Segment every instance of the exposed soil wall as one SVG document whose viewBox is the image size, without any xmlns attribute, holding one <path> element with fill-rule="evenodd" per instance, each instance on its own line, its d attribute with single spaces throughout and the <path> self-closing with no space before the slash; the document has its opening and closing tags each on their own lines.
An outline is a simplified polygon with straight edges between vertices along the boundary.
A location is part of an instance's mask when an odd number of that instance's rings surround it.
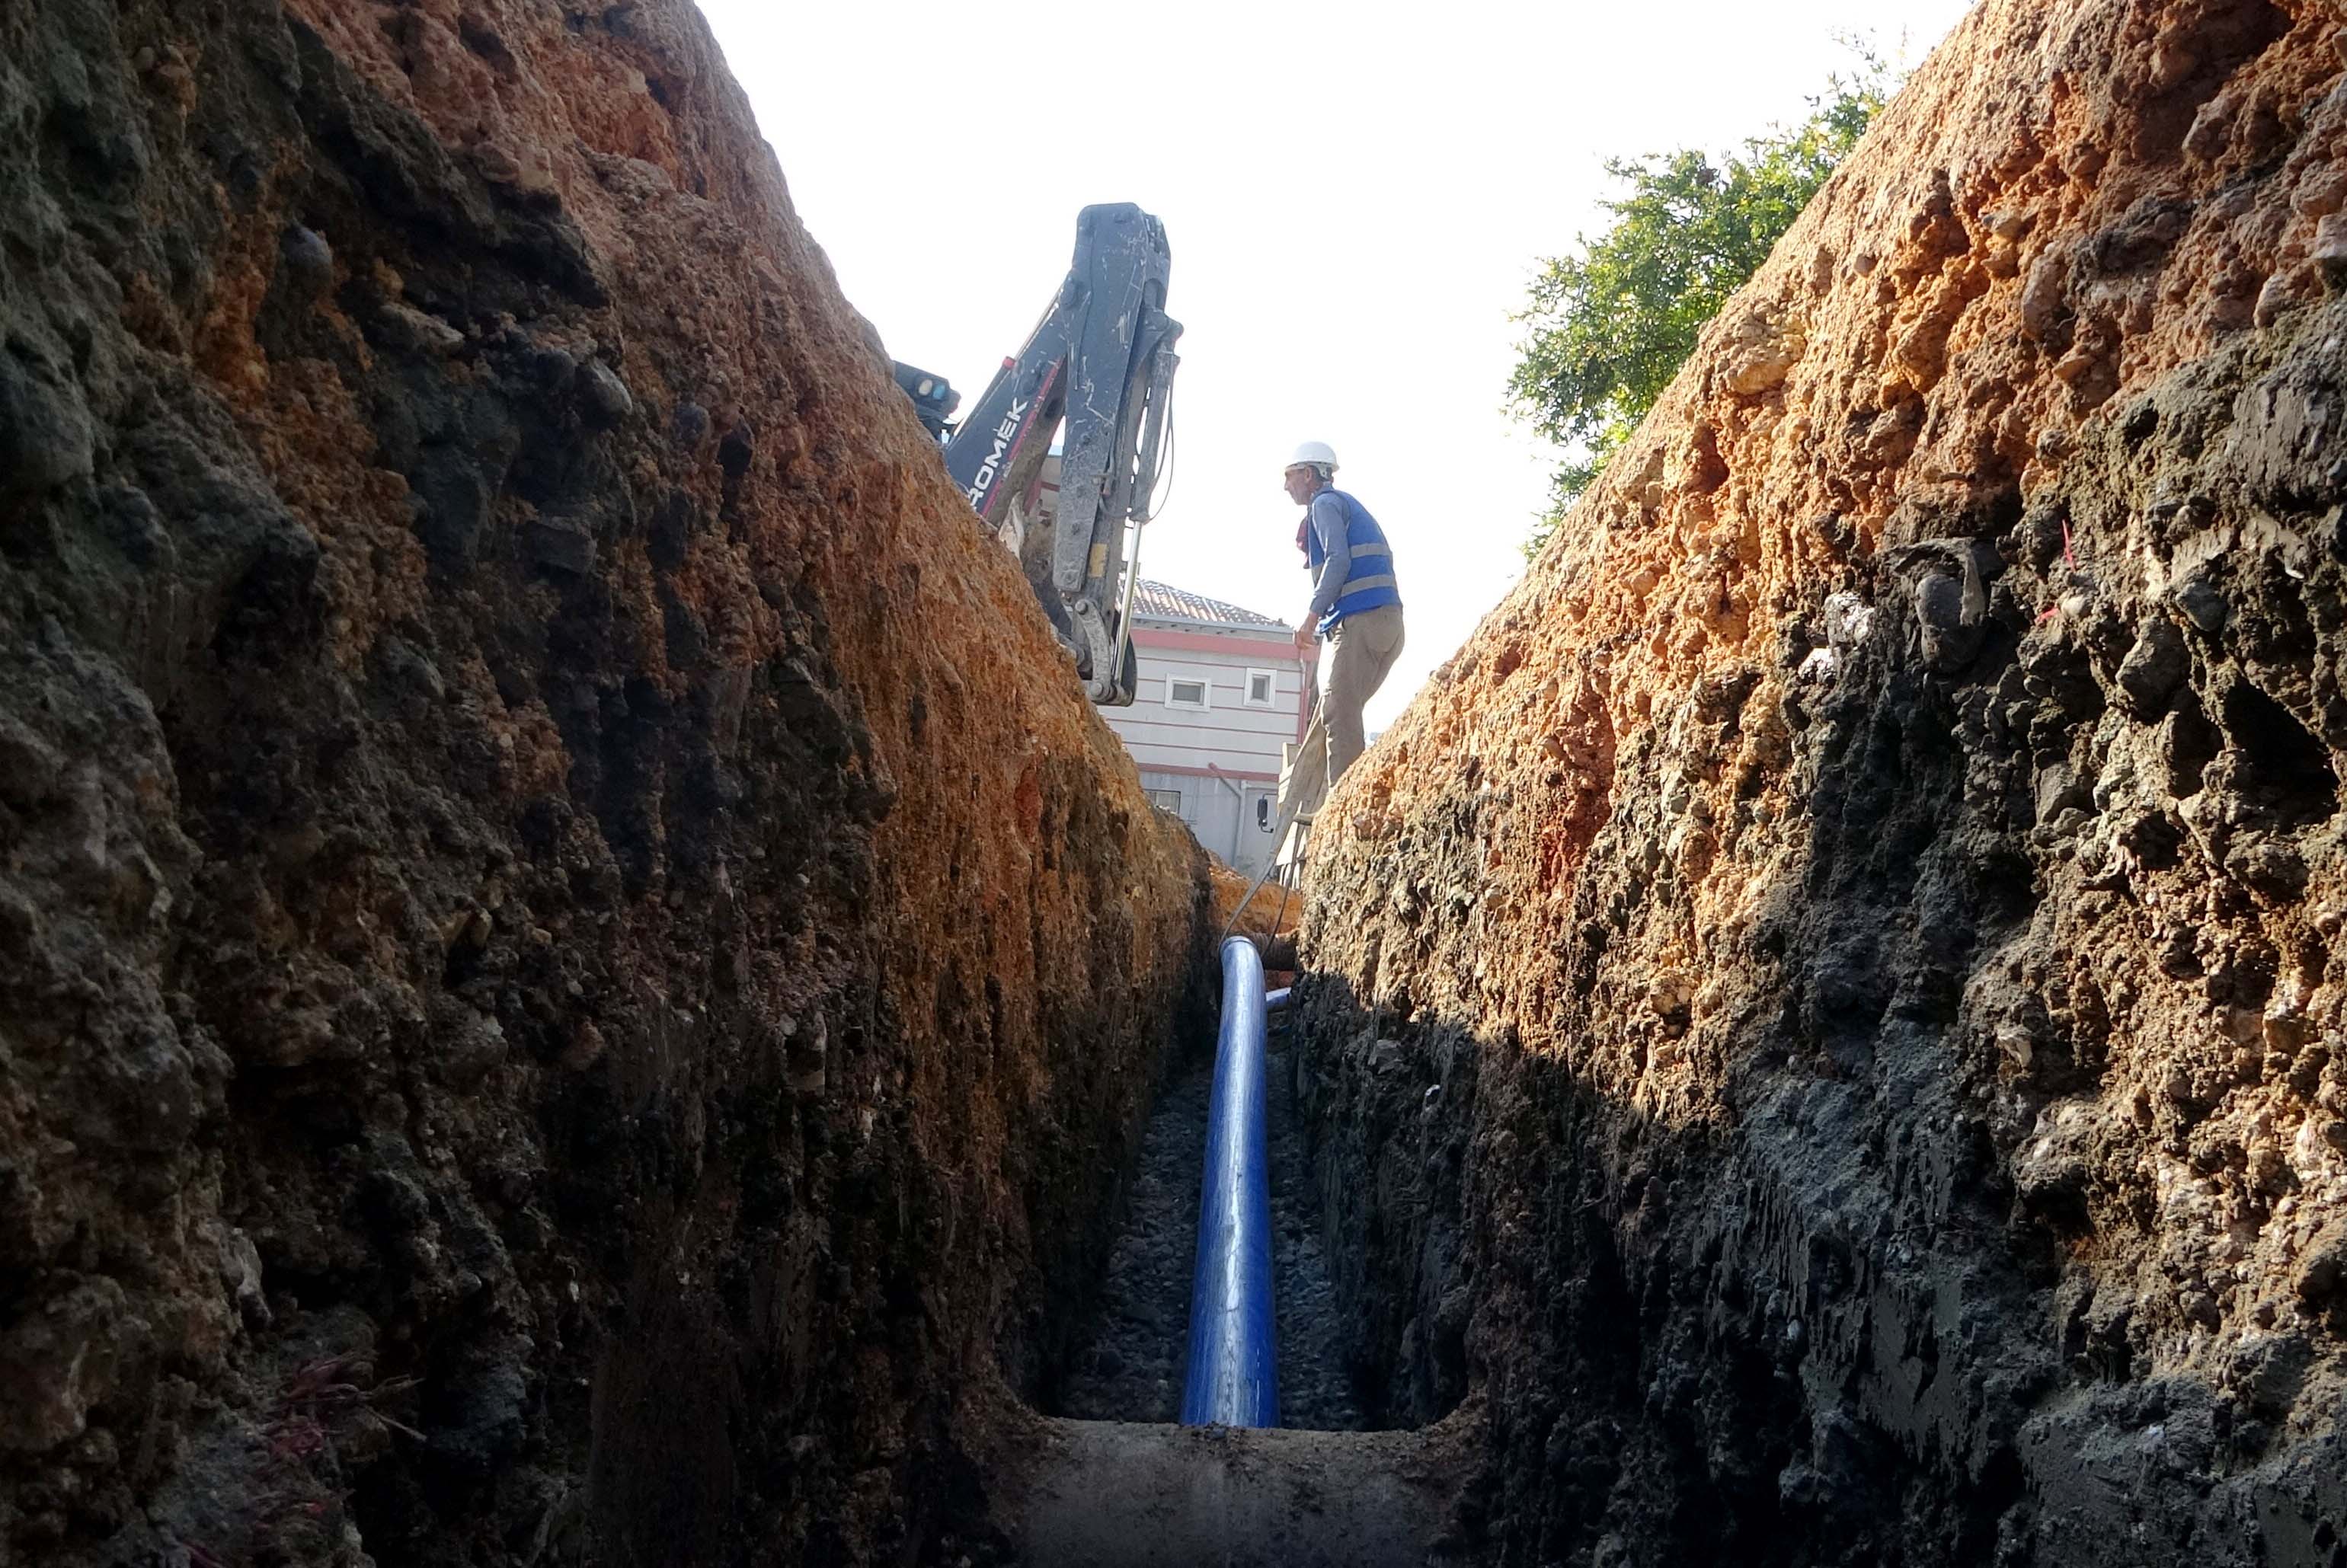
<svg viewBox="0 0 2347 1568">
<path fill-rule="evenodd" d="M 1320 819 L 1299 993 L 1333 1271 L 1358 1325 L 1355 1356 L 1395 1369 L 1387 1421 L 1428 1420 L 1477 1390 L 1494 1457 L 1465 1522 L 1494 1563 L 2327 1563 L 2347 1553 L 2340 1369 L 2347 1307 L 2347 861 L 2339 845 L 2338 771 L 2347 743 L 2347 94 L 2337 13 L 2310 0 L 1987 0 L 1930 61 L 1747 289 L 1550 551 L 1356 771 Z"/>
<path fill-rule="evenodd" d="M 983 542 L 788 204 L 775 163 L 689 5 L 49 0 L 0 7 L 0 1560 L 51 1563 L 686 1563 L 899 1560 L 969 1498 L 951 1431 L 957 1389 L 1030 1379 L 1063 1340 L 1197 955 L 1205 868 L 1087 707 L 1013 563 Z"/>
</svg>

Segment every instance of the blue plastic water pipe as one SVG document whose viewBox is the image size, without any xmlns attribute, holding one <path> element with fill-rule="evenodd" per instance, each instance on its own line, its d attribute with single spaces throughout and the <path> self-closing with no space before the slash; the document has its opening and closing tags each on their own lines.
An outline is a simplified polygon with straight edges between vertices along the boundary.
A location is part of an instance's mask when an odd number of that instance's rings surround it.
<svg viewBox="0 0 2347 1568">
<path fill-rule="evenodd" d="M 1181 1418 L 1183 1424 L 1272 1428 L 1279 1425 L 1266 1141 L 1266 992 L 1261 957 L 1251 940 L 1233 936 L 1221 946 L 1223 985 L 1220 1029 L 1211 1099 L 1191 1310 L 1188 1368 Z"/>
</svg>

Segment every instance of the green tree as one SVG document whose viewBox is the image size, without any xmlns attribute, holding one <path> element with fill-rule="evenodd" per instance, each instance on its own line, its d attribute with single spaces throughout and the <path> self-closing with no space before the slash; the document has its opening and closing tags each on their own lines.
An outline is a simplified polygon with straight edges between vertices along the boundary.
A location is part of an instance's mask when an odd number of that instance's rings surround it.
<svg viewBox="0 0 2347 1568">
<path fill-rule="evenodd" d="M 1571 507 L 1639 423 L 1695 347 L 1698 331 L 1753 272 L 1856 142 L 1895 86 L 1885 65 L 1860 45 L 1861 69 L 1851 77 L 1833 76 L 1804 122 L 1746 141 L 1743 153 L 1716 158 L 1697 148 L 1605 162 L 1607 174 L 1628 186 L 1624 197 L 1604 203 L 1613 220 L 1596 238 L 1580 237 L 1578 253 L 1547 260 L 1532 286 L 1528 308 L 1512 319 L 1527 326 L 1510 385 L 1512 406 L 1567 453 L 1553 480 L 1549 511 L 1523 546 L 1528 559 L 1538 555 Z"/>
</svg>

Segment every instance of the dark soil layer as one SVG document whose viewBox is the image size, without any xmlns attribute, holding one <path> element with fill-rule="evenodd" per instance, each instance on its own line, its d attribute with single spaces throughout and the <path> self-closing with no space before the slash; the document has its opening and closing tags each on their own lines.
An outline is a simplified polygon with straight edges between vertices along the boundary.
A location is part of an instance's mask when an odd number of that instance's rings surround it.
<svg viewBox="0 0 2347 1568">
<path fill-rule="evenodd" d="M 1282 1027 L 1276 1026 L 1267 1060 L 1269 1155 L 1282 1425 L 1287 1429 L 1339 1431 L 1364 1430 L 1368 1425 L 1355 1386 L 1357 1375 L 1375 1383 L 1380 1369 L 1349 1367 L 1345 1356 L 1351 1341 L 1327 1268 L 1325 1214 L 1310 1158 L 1309 1142 L 1295 1094 L 1295 1059 Z"/>
<path fill-rule="evenodd" d="M 1048 1390 L 1041 1401 L 1051 1413 L 1079 1420 L 1168 1423 L 1177 1419 L 1182 1400 L 1197 1215 L 1212 1077 L 1211 1051 L 1193 1047 L 1162 1089 L 1148 1120 L 1137 1165 L 1093 1306 L 1072 1337 L 1075 1351 L 1054 1399 Z"/>
<path fill-rule="evenodd" d="M 1213 1065 L 1210 1050 L 1191 1053 L 1163 1089 L 1152 1113 L 1120 1231 L 1109 1257 L 1095 1308 L 1075 1339 L 1080 1347 L 1061 1386 L 1056 1414 L 1082 1420 L 1171 1422 L 1178 1417 L 1185 1375 L 1189 1308 Z M 1276 1047 L 1268 1054 L 1268 1132 L 1280 1404 L 1285 1428 L 1347 1431 L 1364 1426 L 1342 1358 L 1343 1334 L 1325 1264 L 1321 1208 L 1296 1105 L 1289 1054 Z"/>
<path fill-rule="evenodd" d="M 1457 1422 L 1410 1432 L 1271 1431 L 1046 1420 L 1004 1422 L 1010 1443 L 999 1446 L 989 1472 L 999 1481 L 991 1512 L 1006 1558 L 1027 1568 L 1425 1568 L 1459 1562 L 1449 1524 L 1455 1501 L 1474 1472 L 1474 1441 Z"/>
</svg>

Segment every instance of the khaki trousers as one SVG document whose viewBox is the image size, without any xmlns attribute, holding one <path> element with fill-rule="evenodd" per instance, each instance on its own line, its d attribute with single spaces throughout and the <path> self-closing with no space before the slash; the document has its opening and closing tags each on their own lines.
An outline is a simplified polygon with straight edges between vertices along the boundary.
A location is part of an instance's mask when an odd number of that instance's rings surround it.
<svg viewBox="0 0 2347 1568">
<path fill-rule="evenodd" d="M 1396 604 L 1345 616 L 1330 632 L 1332 648 L 1323 718 L 1327 731 L 1327 785 L 1331 789 L 1365 748 L 1363 712 L 1366 703 L 1380 687 L 1404 646 L 1402 607 Z"/>
</svg>

